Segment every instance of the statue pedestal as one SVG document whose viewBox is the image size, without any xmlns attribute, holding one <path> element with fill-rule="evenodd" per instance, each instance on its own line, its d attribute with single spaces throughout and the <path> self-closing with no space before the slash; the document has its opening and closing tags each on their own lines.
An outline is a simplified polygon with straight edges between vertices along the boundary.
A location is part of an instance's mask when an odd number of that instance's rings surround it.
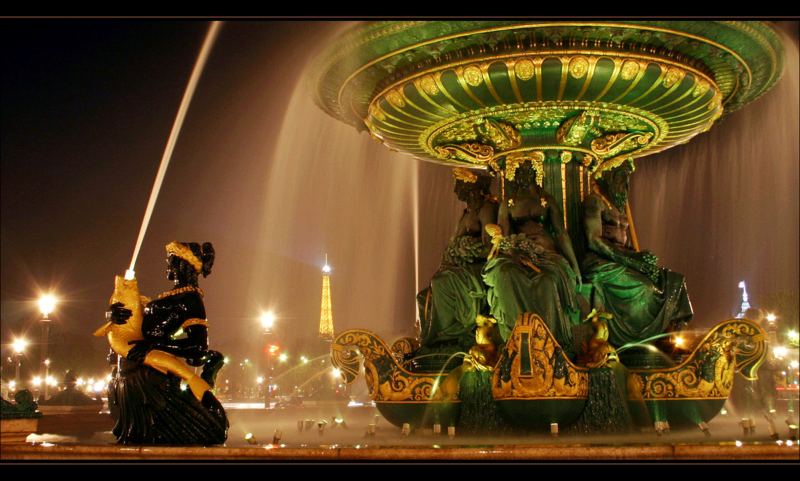
<svg viewBox="0 0 800 481">
<path fill-rule="evenodd" d="M 39 418 L 18 418 L 16 419 L 4 419 L 0 420 L 0 444 L 4 445 L 11 444 L 24 444 L 29 434 L 36 433 L 38 426 Z"/>
</svg>

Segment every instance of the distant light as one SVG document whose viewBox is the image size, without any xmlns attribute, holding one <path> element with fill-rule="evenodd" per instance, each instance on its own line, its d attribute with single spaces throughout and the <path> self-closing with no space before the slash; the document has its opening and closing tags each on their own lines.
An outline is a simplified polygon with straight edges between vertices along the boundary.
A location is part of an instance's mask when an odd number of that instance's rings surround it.
<svg viewBox="0 0 800 481">
<path fill-rule="evenodd" d="M 259 385 L 263 384 L 264 380 L 264 378 L 263 376 L 259 376 L 256 381 Z"/>
<path fill-rule="evenodd" d="M 791 447 L 795 444 L 794 443 L 791 439 L 786 441 L 786 445 L 789 447 Z"/>
<path fill-rule="evenodd" d="M 776 440 L 776 444 L 779 446 L 782 446 L 783 445 L 783 441 L 781 440 Z"/>
<path fill-rule="evenodd" d="M 9 382 L 9 389 L 14 390 L 16 390 L 16 382 L 17 381 L 13 380 Z"/>
<path fill-rule="evenodd" d="M 82 378 L 78 378 L 76 382 L 76 385 L 79 386 L 83 386 L 85 384 L 85 380 Z"/>
<path fill-rule="evenodd" d="M 246 442 L 251 445 L 254 445 L 259 444 L 252 433 L 247 433 L 244 438 L 245 438 Z"/>
<path fill-rule="evenodd" d="M 181 381 L 180 388 L 181 391 L 186 391 L 188 385 L 185 381 Z"/>
<path fill-rule="evenodd" d="M 790 363 L 790 367 L 794 369 L 797 369 L 799 366 L 800 368 L 800 362 L 799 364 L 798 360 L 792 360 Z"/>
<path fill-rule="evenodd" d="M 300 358 L 302 363 L 304 364 L 308 363 L 308 358 L 305 356 L 301 356 Z"/>
<path fill-rule="evenodd" d="M 106 386 L 104 382 L 101 380 L 98 381 L 93 384 L 93 391 L 97 393 L 103 391 Z"/>
<path fill-rule="evenodd" d="M 35 376 L 32 380 L 32 384 L 36 387 L 37 387 L 41 386 L 42 382 L 42 378 L 39 376 Z"/>
<path fill-rule="evenodd" d="M 741 441 L 737 440 L 736 439 L 735 444 L 737 448 L 742 447 L 743 443 Z"/>
<path fill-rule="evenodd" d="M 785 357 L 788 353 L 788 349 L 784 346 L 777 346 L 773 348 L 773 354 L 775 358 L 781 359 Z"/>
<path fill-rule="evenodd" d="M 52 294 L 46 294 L 39 297 L 38 303 L 40 311 L 45 319 L 54 310 L 57 300 Z"/>
<path fill-rule="evenodd" d="M 24 352 L 28 345 L 28 341 L 24 339 L 20 338 L 15 338 L 12 343 L 12 347 L 15 353 L 17 354 L 21 354 Z"/>
<path fill-rule="evenodd" d="M 273 328 L 275 321 L 275 314 L 271 311 L 261 312 L 260 320 L 262 327 L 265 331 L 269 331 Z"/>
<path fill-rule="evenodd" d="M 56 381 L 54 377 L 52 376 L 47 376 L 45 380 L 46 384 L 49 386 L 51 386 L 56 385 Z"/>
<path fill-rule="evenodd" d="M 230 363 L 230 358 L 226 356 L 224 359 L 224 363 L 226 364 Z"/>
<path fill-rule="evenodd" d="M 800 340 L 800 336 L 797 330 L 791 330 L 787 333 L 789 341 L 793 344 L 797 344 Z"/>
<path fill-rule="evenodd" d="M 45 365 L 49 367 L 51 363 L 50 359 L 46 359 L 44 362 Z"/>
<path fill-rule="evenodd" d="M 341 370 L 337 368 L 332 368 L 331 372 L 331 376 L 335 379 L 337 380 L 341 378 Z"/>
<path fill-rule="evenodd" d="M 323 272 L 327 274 L 331 272 L 331 267 L 327 264 L 325 264 L 322 269 Z"/>
<path fill-rule="evenodd" d="M 777 317 L 774 313 L 768 313 L 766 317 L 766 318 L 769 323 L 773 323 L 776 321 Z"/>
<path fill-rule="evenodd" d="M 281 363 L 286 362 L 288 359 L 288 355 L 285 353 L 281 353 L 278 358 Z"/>
<path fill-rule="evenodd" d="M 243 363 L 245 364 L 249 364 L 250 363 L 249 359 L 244 359 Z"/>
<path fill-rule="evenodd" d="M 680 335 L 678 335 L 674 337 L 673 342 L 677 348 L 683 348 L 686 342 L 684 337 Z"/>
<path fill-rule="evenodd" d="M 724 408 L 722 408 L 720 412 L 721 415 L 727 415 L 727 410 Z"/>
<path fill-rule="evenodd" d="M 273 344 L 268 347 L 268 351 L 270 355 L 275 356 L 279 352 L 280 348 L 280 346 Z"/>
<path fill-rule="evenodd" d="M 89 385 L 93 385 L 95 382 L 94 378 L 89 378 L 88 383 Z"/>
</svg>

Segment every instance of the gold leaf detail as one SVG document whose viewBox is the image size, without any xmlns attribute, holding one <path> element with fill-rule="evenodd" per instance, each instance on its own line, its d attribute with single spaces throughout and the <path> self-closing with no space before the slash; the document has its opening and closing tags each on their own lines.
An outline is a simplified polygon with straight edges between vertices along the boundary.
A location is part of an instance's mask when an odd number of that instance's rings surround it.
<svg viewBox="0 0 800 481">
<path fill-rule="evenodd" d="M 429 95 L 437 95 L 439 92 L 439 90 L 435 80 L 431 75 L 427 75 L 421 78 L 420 83 L 423 91 Z"/>
<path fill-rule="evenodd" d="M 662 83 L 665 88 L 670 88 L 674 85 L 678 83 L 684 78 L 685 74 L 683 70 L 676 67 L 670 67 L 667 71 Z"/>
<path fill-rule="evenodd" d="M 589 67 L 589 61 L 584 57 L 575 57 L 570 61 L 569 66 L 570 75 L 574 78 L 578 79 L 584 77 L 588 71 Z"/>
<path fill-rule="evenodd" d="M 527 59 L 523 59 L 518 62 L 514 65 L 514 70 L 516 77 L 523 81 L 526 81 L 532 78 L 534 74 L 534 65 L 532 61 Z"/>
<path fill-rule="evenodd" d="M 483 80 L 483 76 L 481 71 L 479 67 L 473 66 L 467 66 L 463 72 L 463 76 L 466 82 L 471 86 L 476 87 L 480 85 Z"/>
<path fill-rule="evenodd" d="M 633 60 L 626 60 L 623 64 L 620 75 L 622 79 L 627 81 L 633 79 L 639 72 L 640 66 L 638 62 Z"/>
</svg>

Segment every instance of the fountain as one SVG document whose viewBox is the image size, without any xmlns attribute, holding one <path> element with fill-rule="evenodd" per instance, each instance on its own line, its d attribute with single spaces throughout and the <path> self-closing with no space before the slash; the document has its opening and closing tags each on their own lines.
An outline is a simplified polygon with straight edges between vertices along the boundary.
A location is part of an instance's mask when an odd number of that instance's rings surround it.
<svg viewBox="0 0 800 481">
<path fill-rule="evenodd" d="M 452 339 L 400 340 L 391 347 L 373 332 L 355 328 L 338 334 L 332 345 L 332 360 L 352 382 L 362 362 L 371 396 L 384 416 L 396 426 L 475 425 L 480 412 L 500 413 L 507 429 L 595 432 L 613 432 L 652 427 L 660 434 L 671 426 L 696 425 L 704 434 L 730 393 L 735 371 L 752 380 L 766 353 L 767 335 L 759 325 L 745 319 L 724 320 L 688 345 L 680 345 L 693 312 L 682 276 L 659 265 L 656 256 L 640 248 L 628 198 L 628 184 L 637 160 L 667 150 L 711 129 L 719 118 L 757 99 L 778 81 L 783 69 L 783 51 L 777 32 L 762 22 L 629 21 L 621 22 L 467 21 L 437 22 L 378 22 L 355 26 L 339 36 L 317 60 L 313 78 L 318 106 L 330 115 L 367 133 L 386 147 L 422 160 L 470 170 L 475 174 L 456 174 L 456 183 L 476 183 L 477 174 L 492 176 L 499 209 L 493 220 L 478 222 L 476 210 L 471 227 L 453 237 L 439 272 L 459 264 L 446 257 L 454 249 L 475 268 L 478 290 L 452 283 L 420 292 L 420 322 L 434 326 L 444 300 L 475 299 L 478 317 L 467 308 L 455 315 L 457 322 L 477 330 L 475 348 L 488 346 L 477 319 L 489 319 L 496 330 L 491 346 L 501 355 L 488 360 L 471 350 L 460 365 L 450 362 L 465 347 Z M 475 238 L 470 256 L 465 255 L 464 236 Z M 441 353 L 438 364 L 429 362 L 431 353 Z M 463 409 L 482 402 L 482 409 Z"/>
</svg>

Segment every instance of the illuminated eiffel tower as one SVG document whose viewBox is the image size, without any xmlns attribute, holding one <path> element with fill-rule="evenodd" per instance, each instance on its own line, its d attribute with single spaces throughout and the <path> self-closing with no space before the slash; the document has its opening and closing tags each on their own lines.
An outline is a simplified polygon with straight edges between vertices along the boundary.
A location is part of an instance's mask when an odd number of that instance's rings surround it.
<svg viewBox="0 0 800 481">
<path fill-rule="evenodd" d="M 334 334 L 331 303 L 330 284 L 330 276 L 331 268 L 328 264 L 326 253 L 326 259 L 324 267 L 322 269 L 323 274 L 322 279 L 322 291 L 321 310 L 319 330 L 319 338 L 329 342 L 333 340 Z"/>
</svg>

